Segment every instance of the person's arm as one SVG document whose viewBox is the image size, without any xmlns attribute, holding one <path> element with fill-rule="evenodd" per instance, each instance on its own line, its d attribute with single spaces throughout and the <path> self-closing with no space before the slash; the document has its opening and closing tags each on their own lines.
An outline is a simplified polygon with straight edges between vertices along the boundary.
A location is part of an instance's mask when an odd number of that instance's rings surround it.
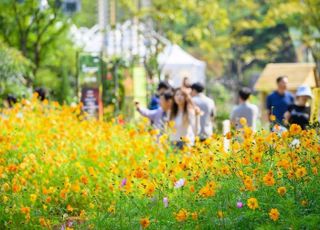
<svg viewBox="0 0 320 230">
<path fill-rule="evenodd" d="M 289 121 L 291 117 L 291 114 L 293 107 L 291 104 L 288 109 L 289 110 L 285 112 L 284 117 L 284 124 L 288 126 L 290 124 Z"/>
<path fill-rule="evenodd" d="M 194 135 L 198 135 L 198 134 L 200 130 L 200 116 L 201 110 L 197 107 L 195 110 L 193 107 L 189 107 L 188 110 L 188 116 L 189 124 L 191 125 Z"/>
<path fill-rule="evenodd" d="M 212 103 L 211 107 L 212 105 L 212 110 L 210 114 L 212 122 L 214 122 L 215 119 L 217 115 L 217 109 L 214 101 L 212 99 Z"/>
<path fill-rule="evenodd" d="M 139 102 L 135 102 L 136 109 L 141 115 L 150 119 L 151 120 L 153 120 L 155 115 L 157 111 L 158 110 L 150 110 L 146 108 L 141 108 Z"/>
</svg>

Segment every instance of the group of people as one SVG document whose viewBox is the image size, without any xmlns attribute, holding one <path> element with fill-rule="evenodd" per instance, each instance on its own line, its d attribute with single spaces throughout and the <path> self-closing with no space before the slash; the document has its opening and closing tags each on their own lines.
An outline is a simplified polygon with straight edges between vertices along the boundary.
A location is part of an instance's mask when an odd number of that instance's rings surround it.
<svg viewBox="0 0 320 230">
<path fill-rule="evenodd" d="M 284 130 L 289 127 L 290 124 L 297 124 L 303 129 L 308 129 L 311 112 L 311 109 L 308 102 L 313 96 L 310 87 L 303 85 L 298 88 L 294 97 L 292 93 L 287 90 L 288 80 L 287 76 L 280 76 L 276 79 L 277 89 L 266 97 L 266 107 L 268 114 L 268 118 L 270 122 L 270 130 L 275 132 L 275 127 L 280 130 Z M 256 122 L 260 114 L 257 106 L 249 102 L 248 100 L 252 92 L 249 88 L 242 88 L 239 92 L 239 105 L 234 108 L 230 117 L 231 122 L 236 129 L 241 129 L 242 127 L 240 121 L 241 117 L 246 118 L 248 126 L 255 130 L 256 128 Z"/>
<path fill-rule="evenodd" d="M 296 124 L 300 126 L 304 130 L 308 128 L 311 114 L 311 109 L 309 101 L 312 99 L 313 95 L 310 87 L 303 85 L 298 87 L 294 97 L 287 89 L 288 82 L 288 78 L 285 76 L 281 76 L 276 79 L 277 86 L 277 90 L 270 94 L 267 98 L 266 105 L 268 112 L 269 118 L 271 125 L 271 130 L 274 126 L 274 124 L 277 124 L 284 128 L 288 127 L 291 124 Z"/>
<path fill-rule="evenodd" d="M 185 78 L 181 87 L 174 89 L 166 82 L 161 82 L 158 86 L 157 93 L 152 99 L 149 108 L 142 108 L 138 102 L 136 102 L 136 110 L 143 116 L 149 118 L 153 127 L 164 132 L 165 124 L 170 121 L 174 122 L 174 132 L 170 134 L 170 140 L 176 147 L 181 148 L 187 144 L 192 145 L 197 135 L 202 142 L 212 135 L 213 131 L 213 119 L 216 115 L 216 109 L 214 101 L 204 94 L 204 86 L 200 83 L 189 84 L 187 79 Z M 287 90 L 288 80 L 287 76 L 281 76 L 276 79 L 277 89 L 267 97 L 266 104 L 271 129 L 272 131 L 276 124 L 284 129 L 291 124 L 296 124 L 300 125 L 302 129 L 306 129 L 309 124 L 311 110 L 307 102 L 312 98 L 311 89 L 307 86 L 300 86 L 297 90 L 295 97 Z M 255 130 L 257 121 L 259 117 L 259 110 L 257 106 L 249 102 L 249 98 L 252 93 L 251 89 L 244 87 L 239 90 L 238 95 L 238 104 L 232 111 L 230 117 L 231 125 L 236 129 L 242 129 L 241 118 L 245 118 L 248 126 Z"/>
<path fill-rule="evenodd" d="M 154 127 L 162 131 L 163 131 L 167 122 L 172 121 L 174 122 L 174 132 L 170 133 L 170 140 L 176 147 L 181 148 L 185 145 L 192 145 L 194 142 L 197 135 L 202 142 L 212 135 L 213 128 L 212 123 L 212 119 L 215 115 L 215 102 L 204 94 L 204 86 L 200 83 L 189 84 L 187 79 L 184 79 L 182 87 L 174 89 L 166 82 L 162 82 L 158 85 L 157 94 L 151 101 L 152 109 L 142 108 L 138 102 L 135 103 L 137 111 L 143 116 L 148 117 Z"/>
</svg>

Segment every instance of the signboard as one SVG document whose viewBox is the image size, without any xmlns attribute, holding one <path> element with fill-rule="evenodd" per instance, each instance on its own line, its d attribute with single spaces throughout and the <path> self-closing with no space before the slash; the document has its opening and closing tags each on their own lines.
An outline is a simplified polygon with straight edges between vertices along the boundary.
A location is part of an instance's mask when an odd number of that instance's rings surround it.
<svg viewBox="0 0 320 230">
<path fill-rule="evenodd" d="M 83 104 L 83 111 L 87 114 L 89 118 L 94 118 L 101 119 L 103 114 L 103 107 L 101 97 L 101 86 L 100 82 L 101 78 L 100 64 L 100 57 L 96 54 L 89 54 L 85 53 L 80 55 L 79 60 L 79 68 L 80 66 L 79 73 L 79 83 L 81 91 L 80 90 L 81 96 L 81 101 Z"/>
<path fill-rule="evenodd" d="M 89 118 L 94 118 L 98 119 L 100 116 L 100 112 L 102 109 L 102 103 L 100 99 L 100 97 L 99 88 L 95 88 L 83 87 L 81 91 L 81 101 L 83 105 L 83 111 L 87 114 Z"/>
</svg>

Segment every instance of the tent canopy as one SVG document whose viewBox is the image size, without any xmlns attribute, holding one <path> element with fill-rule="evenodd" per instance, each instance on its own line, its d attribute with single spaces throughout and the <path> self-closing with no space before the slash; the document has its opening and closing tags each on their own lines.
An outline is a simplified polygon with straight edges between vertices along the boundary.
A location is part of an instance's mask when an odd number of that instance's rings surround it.
<svg viewBox="0 0 320 230">
<path fill-rule="evenodd" d="M 164 51 L 160 54 L 158 58 L 158 62 L 160 67 L 162 77 L 167 76 L 169 77 L 168 81 L 169 80 L 173 87 L 181 87 L 182 83 L 184 77 L 188 77 L 191 83 L 200 82 L 205 84 L 205 72 L 206 66 L 205 62 L 199 60 L 195 58 L 186 52 L 180 47 L 177 45 L 171 45 L 166 47 Z"/>
<path fill-rule="evenodd" d="M 316 68 L 315 64 L 311 63 L 270 63 L 264 69 L 255 85 L 255 89 L 259 91 L 269 92 L 276 89 L 276 81 L 277 77 L 282 76 L 288 76 L 288 90 L 295 91 L 299 86 L 303 85 L 307 85 L 311 87 L 316 87 L 317 83 L 315 74 Z"/>
</svg>

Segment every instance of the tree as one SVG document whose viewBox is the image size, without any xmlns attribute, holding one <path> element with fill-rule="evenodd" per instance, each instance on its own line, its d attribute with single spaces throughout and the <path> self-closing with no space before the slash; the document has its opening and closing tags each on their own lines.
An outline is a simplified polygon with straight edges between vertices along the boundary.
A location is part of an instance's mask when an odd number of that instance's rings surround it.
<svg viewBox="0 0 320 230">
<path fill-rule="evenodd" d="M 0 2 L 0 37 L 6 44 L 19 50 L 23 56 L 27 58 L 32 64 L 31 68 L 33 78 L 26 77 L 26 85 L 30 88 L 37 86 L 48 88 L 54 98 L 62 101 L 71 95 L 61 94 L 67 92 L 71 92 L 65 88 L 69 83 L 69 88 L 72 83 L 70 76 L 74 76 L 75 68 L 75 49 L 69 37 L 69 27 L 72 21 L 63 13 L 58 0 L 48 0 L 46 5 L 41 5 L 39 0 L 27 0 L 23 1 L 13 0 L 5 0 Z"/>
<path fill-rule="evenodd" d="M 98 18 L 97 14 L 98 10 L 98 0 L 82 0 L 81 3 L 81 11 L 77 12 L 74 16 L 73 20 L 76 25 L 80 27 L 86 27 L 90 28 L 96 24 L 97 24 L 97 20 Z"/>
<path fill-rule="evenodd" d="M 292 0 L 285 0 L 283 1 L 271 1 L 270 5 L 271 5 L 265 19 L 265 22 L 270 24 L 281 23 L 285 23 L 288 27 L 292 27 L 297 29 L 300 31 L 300 35 L 296 38 L 306 45 L 311 52 L 314 59 L 317 65 L 318 72 L 320 75 L 320 13 L 320 0 L 306 0 L 302 1 Z"/>
<path fill-rule="evenodd" d="M 230 77 L 234 80 L 232 86 L 237 87 L 242 84 L 246 83 L 245 72 L 258 67 L 258 70 L 264 67 L 269 62 L 292 62 L 296 61 L 296 58 L 292 41 L 289 35 L 288 27 L 284 24 L 279 22 L 275 22 L 271 23 L 264 20 L 269 9 L 270 5 L 265 3 L 263 0 L 248 0 L 246 1 L 225 1 L 223 6 L 228 10 L 228 17 L 230 22 L 230 26 L 226 34 L 219 34 L 216 36 L 227 36 L 230 47 L 226 57 L 226 75 Z M 233 77 L 234 74 L 236 78 Z"/>
<path fill-rule="evenodd" d="M 217 30 L 225 30 L 228 25 L 226 10 L 221 8 L 218 1 L 204 0 L 200 1 L 196 0 L 190 0 L 186 1 L 176 0 L 167 1 L 157 0 L 150 1 L 151 4 L 142 7 L 134 0 L 121 0 L 120 4 L 124 13 L 120 14 L 128 17 L 121 17 L 122 20 L 130 19 L 134 17 L 138 20 L 142 21 L 153 30 L 157 32 L 161 36 L 165 37 L 173 43 L 176 43 L 191 51 L 196 51 L 195 54 L 200 54 L 203 59 L 210 60 L 218 50 L 222 50 L 226 47 L 224 41 L 216 37 Z M 157 39 L 156 49 L 153 56 L 156 56 L 161 51 L 162 45 L 160 39 Z"/>
<path fill-rule="evenodd" d="M 21 1 L 13 0 L 5 0 L 0 2 L 0 24 L 1 36 L 7 44 L 20 50 L 22 54 L 33 62 L 33 74 L 36 75 L 40 67 L 42 67 L 43 61 L 51 55 L 50 50 L 58 48 L 57 46 L 53 47 L 55 41 L 59 40 L 61 35 L 69 26 L 67 18 L 63 15 L 59 6 L 56 0 L 48 0 L 48 5 L 44 6 L 40 6 L 40 1 L 36 0 Z M 28 84 L 32 85 L 31 79 L 28 79 Z"/>
<path fill-rule="evenodd" d="M 9 94 L 14 94 L 17 96 L 21 96 L 26 93 L 26 89 L 25 85 L 27 77 L 30 73 L 29 69 L 30 70 L 33 64 L 27 59 L 16 49 L 7 47 L 4 43 L 0 41 L 0 98 Z"/>
</svg>

